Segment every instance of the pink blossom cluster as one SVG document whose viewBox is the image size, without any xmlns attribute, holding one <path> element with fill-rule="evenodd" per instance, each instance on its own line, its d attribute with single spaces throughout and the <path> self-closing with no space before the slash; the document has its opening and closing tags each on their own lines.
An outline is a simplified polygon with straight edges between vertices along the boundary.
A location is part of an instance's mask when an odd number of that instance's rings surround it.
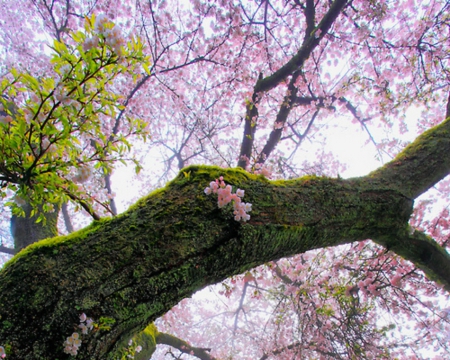
<svg viewBox="0 0 450 360">
<path fill-rule="evenodd" d="M 6 354 L 5 350 L 3 346 L 0 346 L 0 358 L 6 358 Z"/>
<path fill-rule="evenodd" d="M 18 206 L 22 206 L 26 204 L 26 200 L 22 198 L 22 197 L 18 195 L 15 195 L 13 196 L 13 200 Z"/>
<path fill-rule="evenodd" d="M 99 43 L 99 41 L 98 37 L 94 36 L 94 37 L 87 38 L 83 44 L 83 50 L 86 52 L 93 48 L 97 47 Z"/>
<path fill-rule="evenodd" d="M 74 332 L 71 336 L 66 339 L 64 343 L 64 352 L 71 355 L 76 356 L 81 345 L 80 333 Z M 81 330 L 82 334 L 88 334 L 89 330 L 92 330 L 93 326 L 93 321 L 91 318 L 87 318 L 84 313 L 80 315 L 80 323 L 78 326 Z"/>
<path fill-rule="evenodd" d="M 252 209 L 252 203 L 244 203 L 241 199 L 244 195 L 245 191 L 240 189 L 236 189 L 236 193 L 232 193 L 232 186 L 226 184 L 223 180 L 222 175 L 220 178 L 215 180 L 210 183 L 210 186 L 205 188 L 204 192 L 208 195 L 212 193 L 218 194 L 218 207 L 221 208 L 231 202 L 233 203 L 234 212 L 234 219 L 237 221 L 247 221 L 250 219 L 250 215 L 248 214 Z"/>
<path fill-rule="evenodd" d="M 41 142 L 42 151 L 47 152 L 47 154 L 55 154 L 57 150 L 57 149 L 56 145 L 51 143 L 47 138 L 43 138 Z"/>
<path fill-rule="evenodd" d="M 84 313 L 80 315 L 80 325 L 78 326 L 81 330 L 83 335 L 84 334 L 88 334 L 88 331 L 93 329 L 93 321 L 91 318 L 87 318 L 85 314 Z"/>
<path fill-rule="evenodd" d="M 63 84 L 59 83 L 55 89 L 54 92 L 54 102 L 55 104 L 60 103 L 67 106 L 71 105 L 75 106 L 78 110 L 80 109 L 80 105 L 76 101 L 66 94 L 68 90 L 64 88 Z M 70 72 L 71 71 L 66 69 L 68 69 L 68 65 L 64 65 L 59 69 L 62 76 L 62 77 L 66 77 Z"/>
<path fill-rule="evenodd" d="M 246 156 L 244 155 L 239 158 L 247 163 L 246 164 L 245 167 L 246 171 L 259 175 L 262 175 L 267 178 L 272 178 L 272 172 L 271 168 L 267 166 L 262 162 L 257 162 L 252 166 L 250 162 L 250 159 Z M 266 160 L 266 156 L 262 153 L 262 160 L 264 161 Z"/>
<path fill-rule="evenodd" d="M 263 164 L 259 163 L 256 163 L 255 166 L 255 170 L 253 171 L 255 174 L 259 174 L 262 175 L 267 178 L 271 178 L 272 176 L 272 172 L 268 167 Z"/>
<path fill-rule="evenodd" d="M 357 285 L 362 292 L 367 295 L 369 293 L 374 296 L 378 296 L 380 295 L 379 284 L 377 285 L 375 281 L 371 278 L 369 277 L 364 280 L 359 281 Z"/>
<path fill-rule="evenodd" d="M 84 183 L 88 181 L 91 178 L 92 174 L 92 169 L 88 166 L 83 166 L 79 168 L 78 168 L 73 178 L 73 181 L 79 183 Z"/>
<path fill-rule="evenodd" d="M 121 47 L 125 45 L 125 40 L 122 36 L 120 28 L 111 22 L 109 20 L 105 15 L 102 14 L 97 16 L 95 23 L 95 30 L 99 33 L 104 36 L 106 44 L 113 49 L 113 50 L 117 55 L 121 55 L 122 51 Z M 88 39 L 84 47 L 89 48 L 97 45 L 97 41 L 93 39 Z"/>
</svg>

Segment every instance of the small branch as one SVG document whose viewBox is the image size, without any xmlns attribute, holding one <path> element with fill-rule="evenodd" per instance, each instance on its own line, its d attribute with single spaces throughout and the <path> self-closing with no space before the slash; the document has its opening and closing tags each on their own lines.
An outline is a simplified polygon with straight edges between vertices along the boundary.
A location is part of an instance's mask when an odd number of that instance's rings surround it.
<svg viewBox="0 0 450 360">
<path fill-rule="evenodd" d="M 268 357 L 279 355 L 288 350 L 291 350 L 297 347 L 303 346 L 301 342 L 297 342 L 287 346 L 277 349 L 274 350 L 269 353 L 264 354 L 259 360 L 266 360 L 270 358 Z"/>
<path fill-rule="evenodd" d="M 218 360 L 208 353 L 212 350 L 211 349 L 194 347 L 185 341 L 178 338 L 170 334 L 158 332 L 155 338 L 157 344 L 162 344 L 167 345 L 173 347 L 177 349 L 181 352 L 187 354 L 195 356 L 202 360 Z"/>
<path fill-rule="evenodd" d="M 245 313 L 243 306 L 245 298 L 248 285 L 248 282 L 245 282 L 243 289 L 238 307 L 236 310 L 235 315 L 235 319 L 234 324 L 233 331 L 234 335 L 237 329 L 238 325 L 239 314 L 241 311 Z"/>
<path fill-rule="evenodd" d="M 265 162 L 277 145 L 281 138 L 284 126 L 292 109 L 294 104 L 294 100 L 297 99 L 297 93 L 298 89 L 296 88 L 295 83 L 300 75 L 300 71 L 296 71 L 291 78 L 287 91 L 276 118 L 275 123 L 274 129 L 272 130 L 266 143 L 256 162 L 262 164 Z"/>
<path fill-rule="evenodd" d="M 94 220 L 100 220 L 101 218 L 86 202 L 74 195 L 68 192 L 66 192 L 67 196 L 82 207 L 88 214 L 92 216 Z"/>
<path fill-rule="evenodd" d="M 275 262 L 275 268 L 274 266 L 275 273 L 282 282 L 288 285 L 292 285 L 293 283 L 292 279 L 291 279 L 285 274 L 283 272 L 280 267 L 279 267 L 277 262 Z"/>
<path fill-rule="evenodd" d="M 0 245 L 0 252 L 2 252 L 8 254 L 14 255 L 16 253 L 15 249 L 6 247 L 2 245 Z"/>
<path fill-rule="evenodd" d="M 104 175 L 105 183 L 105 187 L 107 190 L 108 194 L 112 195 L 111 176 L 111 174 L 109 173 Z M 114 216 L 117 215 L 117 209 L 114 198 L 112 196 L 109 201 L 110 210 L 111 212 Z"/>
</svg>

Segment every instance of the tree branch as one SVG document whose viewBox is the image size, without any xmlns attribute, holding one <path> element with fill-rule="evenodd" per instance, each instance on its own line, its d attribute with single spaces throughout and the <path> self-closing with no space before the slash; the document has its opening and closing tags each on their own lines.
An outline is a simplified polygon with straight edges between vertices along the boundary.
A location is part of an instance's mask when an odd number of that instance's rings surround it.
<svg viewBox="0 0 450 360">
<path fill-rule="evenodd" d="M 201 348 L 192 346 L 187 342 L 176 337 L 170 334 L 158 332 L 155 338 L 157 344 L 161 344 L 168 345 L 177 349 L 183 353 L 195 356 L 202 360 L 215 360 L 217 359 L 208 353 L 212 350 L 211 349 Z"/>
<path fill-rule="evenodd" d="M 397 237 L 390 236 L 386 238 L 383 237 L 373 240 L 404 258 L 412 262 L 425 273 L 427 277 L 446 289 L 450 293 L 450 256 L 446 249 L 441 246 L 429 236 L 422 232 L 410 230 L 399 234 Z"/>
<path fill-rule="evenodd" d="M 318 248 L 371 239 L 412 261 L 432 279 L 450 291 L 450 256 L 440 245 L 419 232 L 410 235 L 408 221 L 412 212 L 412 197 L 434 184 L 440 173 L 441 179 L 450 172 L 449 123 L 448 119 L 418 138 L 391 163 L 364 177 L 345 180 L 310 176 L 293 180 L 271 182 L 261 176 L 249 174 L 242 170 L 200 166 L 192 166 L 185 169 L 166 187 L 141 200 L 127 212 L 114 218 L 95 221 L 90 227 L 68 236 L 45 240 L 31 245 L 16 255 L 0 273 L 0 340 L 12 350 L 9 359 L 64 358 L 61 340 L 72 333 L 82 311 L 96 320 L 102 317 L 112 319 L 109 331 L 96 331 L 84 340 L 77 359 L 111 359 L 119 350 L 119 345 L 195 291 L 266 262 Z M 216 198 L 203 194 L 203 188 L 221 175 L 226 182 L 237 188 L 245 189 L 245 200 L 253 204 L 252 218 L 246 223 L 236 222 L 230 208 L 218 209 Z"/>
<path fill-rule="evenodd" d="M 289 76 L 293 75 L 297 71 L 302 67 L 313 51 L 319 44 L 321 40 L 326 34 L 349 0 L 335 0 L 327 13 L 319 24 L 316 30 L 310 33 L 305 33 L 305 38 L 302 45 L 297 53 L 284 65 L 270 76 L 263 78 L 261 74 L 254 88 L 252 98 L 247 101 L 244 131 L 239 158 L 237 166 L 242 168 L 246 167 L 248 159 L 250 159 L 256 130 L 256 121 L 258 116 L 257 105 L 260 100 L 262 93 L 270 90 L 276 87 Z M 308 24 L 312 26 L 314 19 L 311 18 L 314 14 L 311 9 L 307 10 Z"/>
<path fill-rule="evenodd" d="M 275 183 L 243 171 L 213 167 L 192 166 L 183 170 L 177 178 L 165 188 L 142 200 L 129 211 L 112 219 L 96 221 L 88 228 L 65 237 L 45 240 L 27 247 L 0 273 L 0 338 L 14 349 L 12 359 L 35 359 L 38 351 L 46 358 L 63 357 L 61 339 L 71 334 L 81 311 L 95 319 L 105 317 L 114 319 L 114 324 L 108 332 L 98 332 L 86 339 L 77 358 L 89 360 L 103 358 L 114 350 L 120 339 L 128 339 L 130 333 L 137 333 L 183 298 L 203 287 L 266 262 L 316 248 L 396 234 L 406 226 L 412 209 L 412 202 L 400 193 L 367 178 L 347 180 L 312 177 Z M 217 209 L 217 200 L 204 194 L 203 190 L 210 182 L 222 175 L 229 183 L 246 191 L 246 200 L 253 203 L 252 219 L 246 224 L 235 222 L 231 211 Z"/>
<path fill-rule="evenodd" d="M 259 93 L 268 91 L 276 87 L 285 79 L 298 69 L 302 67 L 304 63 L 321 40 L 327 33 L 343 9 L 347 4 L 349 0 L 335 0 L 326 15 L 322 19 L 317 28 L 315 33 L 305 34 L 305 38 L 301 47 L 297 53 L 284 65 L 273 74 L 258 81 L 255 86 L 254 93 Z M 317 33 L 320 29 L 320 34 Z"/>
<path fill-rule="evenodd" d="M 6 247 L 2 245 L 0 245 L 0 252 L 2 252 L 8 254 L 14 255 L 16 253 L 15 249 Z"/>
<path fill-rule="evenodd" d="M 395 158 L 384 166 L 369 174 L 370 178 L 382 180 L 388 187 L 396 189 L 401 192 L 406 196 L 412 199 L 416 198 L 441 180 L 450 173 L 450 93 L 446 107 L 446 118 L 442 123 L 423 133 L 413 142 L 409 145 Z"/>
<path fill-rule="evenodd" d="M 270 155 L 277 145 L 281 138 L 284 126 L 293 107 L 294 102 L 297 98 L 297 92 L 298 90 L 295 84 L 296 81 L 300 75 L 300 71 L 296 71 L 293 75 L 289 83 L 287 91 L 279 110 L 275 121 L 274 128 L 271 132 L 267 141 L 261 153 L 255 163 L 263 164 Z"/>
</svg>

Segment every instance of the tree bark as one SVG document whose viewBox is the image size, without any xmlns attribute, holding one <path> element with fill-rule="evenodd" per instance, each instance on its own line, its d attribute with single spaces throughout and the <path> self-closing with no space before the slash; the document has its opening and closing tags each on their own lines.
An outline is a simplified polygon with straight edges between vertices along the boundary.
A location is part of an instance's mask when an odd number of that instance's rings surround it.
<svg viewBox="0 0 450 360">
<path fill-rule="evenodd" d="M 46 221 L 45 225 L 41 222 L 36 224 L 37 216 L 30 217 L 32 208 L 27 202 L 22 207 L 25 212 L 25 217 L 20 217 L 13 215 L 10 222 L 11 228 L 11 234 L 14 240 L 14 247 L 16 252 L 18 252 L 22 249 L 35 242 L 46 238 L 53 237 L 58 235 L 57 225 L 58 219 L 59 208 L 51 213 L 45 213 Z"/>
<path fill-rule="evenodd" d="M 210 354 L 211 349 L 194 347 L 185 341 L 174 336 L 170 334 L 165 333 L 157 332 L 155 338 L 156 344 L 167 345 L 177 349 L 183 353 L 192 355 L 196 357 L 201 360 L 218 360 Z M 142 360 L 145 360 L 149 358 L 142 358 Z"/>
<path fill-rule="evenodd" d="M 413 199 L 450 172 L 450 118 L 421 136 L 394 160 L 368 176 L 346 180 L 309 176 L 294 180 L 272 182 L 239 169 L 224 169 L 216 167 L 192 166 L 185 169 L 165 187 L 142 199 L 125 213 L 109 220 L 96 221 L 86 229 L 66 236 L 41 241 L 24 249 L 7 264 L 0 274 L 0 344 L 9 350 L 8 359 L 65 359 L 70 357 L 63 353 L 63 341 L 77 329 L 79 315 L 84 312 L 98 322 L 102 318 L 112 324 L 108 330 L 97 329 L 84 337 L 77 359 L 113 359 L 122 344 L 170 309 L 180 300 L 209 285 L 269 261 L 315 249 L 368 239 L 372 239 L 412 261 L 430 277 L 450 290 L 450 257 L 446 250 L 420 232 L 410 233 L 408 221 L 412 211 Z M 253 204 L 250 222 L 244 223 L 235 221 L 230 207 L 219 209 L 215 195 L 205 195 L 204 188 L 220 175 L 235 188 L 245 189 L 245 201 Z"/>
</svg>

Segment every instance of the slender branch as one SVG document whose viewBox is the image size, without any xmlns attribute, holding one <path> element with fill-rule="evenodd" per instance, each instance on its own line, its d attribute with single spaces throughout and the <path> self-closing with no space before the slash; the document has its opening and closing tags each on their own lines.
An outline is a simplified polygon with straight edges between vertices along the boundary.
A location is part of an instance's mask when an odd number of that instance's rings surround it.
<svg viewBox="0 0 450 360">
<path fill-rule="evenodd" d="M 201 348 L 192 346 L 187 342 L 176 337 L 170 334 L 159 332 L 155 335 L 156 344 L 162 344 L 167 345 L 173 347 L 177 349 L 181 352 L 187 354 L 192 355 L 202 360 L 215 360 L 217 359 L 208 353 L 212 350 L 208 348 Z"/>
<path fill-rule="evenodd" d="M 295 84 L 297 80 L 300 75 L 300 71 L 296 71 L 291 78 L 287 91 L 278 113 L 275 121 L 274 128 L 271 132 L 267 141 L 261 153 L 255 163 L 263 164 L 267 159 L 275 148 L 280 140 L 283 130 L 294 104 L 294 99 L 296 99 L 298 90 Z"/>
<path fill-rule="evenodd" d="M 296 342 L 294 343 L 293 343 L 284 347 L 280 348 L 274 350 L 269 353 L 264 354 L 259 360 L 266 360 L 270 358 L 268 357 L 279 355 L 288 350 L 291 350 L 297 347 L 303 346 L 301 342 Z"/>
<path fill-rule="evenodd" d="M 109 173 L 105 174 L 104 175 L 105 183 L 105 187 L 107 190 L 108 194 L 112 195 L 113 191 L 112 193 L 111 176 L 111 174 Z M 111 197 L 109 201 L 109 205 L 112 215 L 117 215 L 117 209 L 115 201 L 113 197 Z"/>
<path fill-rule="evenodd" d="M 100 220 L 101 217 L 84 201 L 78 197 L 68 192 L 66 192 L 67 196 L 82 207 L 89 215 L 91 215 L 94 220 Z"/>
<path fill-rule="evenodd" d="M 238 326 L 239 314 L 241 311 L 245 313 L 244 307 L 243 306 L 246 295 L 248 284 L 248 282 L 245 282 L 244 285 L 240 299 L 239 304 L 235 312 L 235 316 L 233 330 L 233 334 L 235 334 L 237 330 Z"/>
</svg>

